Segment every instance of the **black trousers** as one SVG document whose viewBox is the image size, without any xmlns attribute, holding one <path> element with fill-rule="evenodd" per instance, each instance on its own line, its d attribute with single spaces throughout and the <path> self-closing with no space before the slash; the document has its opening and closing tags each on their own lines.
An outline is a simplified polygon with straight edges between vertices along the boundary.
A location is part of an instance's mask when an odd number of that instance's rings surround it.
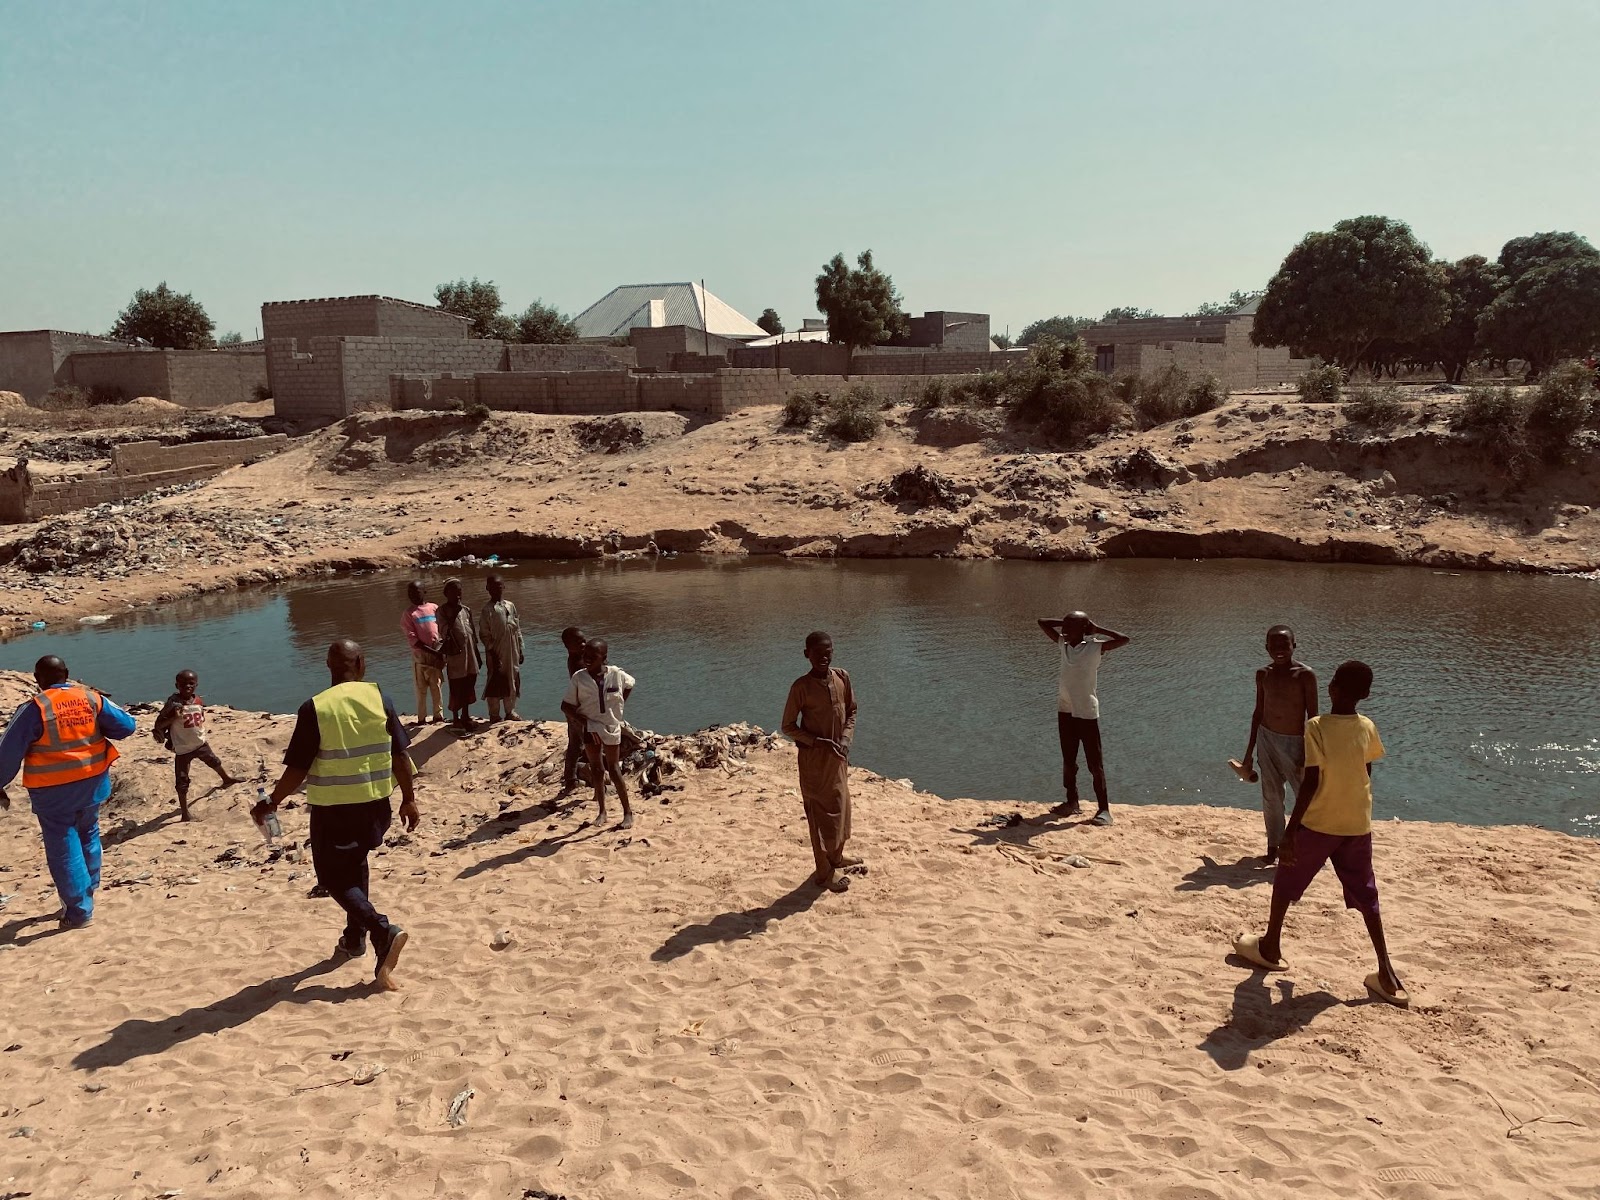
<svg viewBox="0 0 1600 1200">
<path fill-rule="evenodd" d="M 315 874 L 318 882 L 347 914 L 345 936 L 353 938 L 377 933 L 389 927 L 387 917 L 377 912 L 370 901 L 368 855 L 381 844 L 392 821 L 391 799 L 386 798 L 355 804 L 331 805 L 310 805 L 310 843 Z"/>
<path fill-rule="evenodd" d="M 567 726 L 567 742 L 564 760 L 563 783 L 575 782 L 578 763 L 584 759 L 585 753 L 584 745 L 585 723 L 580 721 L 576 722 L 569 718 Z"/>
<path fill-rule="evenodd" d="M 1082 747 L 1084 761 L 1091 777 L 1097 802 L 1100 807 L 1109 806 L 1103 760 L 1099 719 L 1079 718 L 1069 713 L 1058 712 L 1058 734 L 1063 762 L 1063 784 L 1070 802 L 1079 801 L 1077 778 L 1079 746 Z"/>
<path fill-rule="evenodd" d="M 174 770 L 176 791 L 180 799 L 186 799 L 191 784 L 191 763 L 197 759 L 221 775 L 223 770 L 221 762 L 209 744 L 203 744 L 194 751 L 175 755 L 174 762 Z"/>
</svg>

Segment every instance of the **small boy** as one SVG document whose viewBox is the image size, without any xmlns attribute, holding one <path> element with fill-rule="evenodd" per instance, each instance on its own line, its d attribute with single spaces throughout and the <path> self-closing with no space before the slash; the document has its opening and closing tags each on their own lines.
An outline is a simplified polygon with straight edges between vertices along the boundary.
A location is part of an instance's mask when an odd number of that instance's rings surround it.
<svg viewBox="0 0 1600 1200">
<path fill-rule="evenodd" d="M 1247 747 L 1241 759 L 1231 764 L 1242 779 L 1253 783 L 1258 776 L 1251 759 L 1258 760 L 1267 843 L 1266 864 L 1275 863 L 1284 834 L 1285 818 L 1284 788 L 1297 789 L 1304 766 L 1304 733 L 1306 722 L 1318 715 L 1317 678 L 1310 668 L 1295 659 L 1296 639 L 1291 627 L 1278 624 L 1267 631 L 1265 644 L 1270 663 L 1256 672 L 1256 694 Z"/>
<path fill-rule="evenodd" d="M 1331 861 L 1342 886 L 1346 906 L 1362 913 L 1377 957 L 1378 971 L 1364 980 L 1371 996 L 1402 1008 L 1411 1003 L 1390 962 L 1379 911 L 1379 900 L 1372 862 L 1370 765 L 1385 753 L 1374 722 L 1356 711 L 1358 703 L 1369 696 L 1373 677 L 1371 668 L 1358 660 L 1340 664 L 1329 684 L 1330 714 L 1312 717 L 1305 726 L 1305 768 L 1296 803 L 1285 832 L 1273 888 L 1268 928 L 1262 936 L 1240 935 L 1233 948 L 1240 957 L 1265 970 L 1285 970 L 1288 964 L 1281 959 L 1281 932 L 1288 908 L 1299 900 L 1324 863 Z"/>
<path fill-rule="evenodd" d="M 598 811 L 597 824 L 607 820 L 605 785 L 608 775 L 619 795 L 623 816 L 618 829 L 632 828 L 633 819 L 627 787 L 620 770 L 620 748 L 622 737 L 624 705 L 635 685 L 635 680 L 619 667 L 608 665 L 608 645 L 603 639 L 591 639 L 585 645 L 585 668 L 572 675 L 561 709 L 570 718 L 581 718 L 585 721 L 587 759 L 594 785 Z"/>
<path fill-rule="evenodd" d="M 194 671 L 186 669 L 175 676 L 176 692 L 169 697 L 155 723 L 152 736 L 174 752 L 174 773 L 181 820 L 187 822 L 192 820 L 188 805 L 191 763 L 197 759 L 209 767 L 219 776 L 221 787 L 230 787 L 242 781 L 227 772 L 207 741 L 204 725 L 204 704 L 197 694 L 198 678 Z"/>
<path fill-rule="evenodd" d="M 581 719 L 569 716 L 567 724 L 567 744 L 563 763 L 562 793 L 574 790 L 578 786 L 577 765 L 584 756 L 585 722 Z M 586 641 L 579 627 L 569 626 L 561 631 L 561 640 L 566 651 L 567 673 L 569 680 L 584 667 L 584 652 Z"/>
<path fill-rule="evenodd" d="M 1113 825 L 1104 767 L 1097 690 L 1098 669 L 1103 656 L 1128 644 L 1130 637 L 1095 624 L 1083 611 L 1070 612 L 1060 619 L 1041 618 L 1036 621 L 1043 634 L 1059 645 L 1061 655 L 1058 694 L 1058 737 L 1063 763 L 1064 801 L 1051 809 L 1049 815 L 1080 816 L 1077 764 L 1080 745 L 1096 796 L 1097 812 L 1088 824 L 1101 827 Z M 1030 819 L 1031 824 L 1041 823 L 1047 817 Z"/>
</svg>

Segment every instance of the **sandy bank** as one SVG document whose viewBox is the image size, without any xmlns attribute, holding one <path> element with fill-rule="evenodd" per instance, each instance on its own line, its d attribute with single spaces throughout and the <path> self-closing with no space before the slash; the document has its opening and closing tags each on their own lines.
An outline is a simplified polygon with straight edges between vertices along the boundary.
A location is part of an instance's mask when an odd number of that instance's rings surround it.
<svg viewBox="0 0 1600 1200">
<path fill-rule="evenodd" d="M 170 759 L 147 738 L 148 712 L 119 769 L 98 918 L 88 931 L 49 933 L 54 901 L 26 806 L 0 816 L 0 1010 L 7 1014 L 0 1133 L 33 1132 L 4 1144 L 0 1194 L 110 1196 L 521 1197 L 535 1188 L 581 1200 L 698 1196 L 764 1200 L 875 1200 L 882 1197 L 1262 1197 L 1594 1196 L 1599 1118 L 1600 843 L 1537 830 L 1385 822 L 1378 831 L 1378 870 L 1397 968 L 1440 1008 L 1406 1013 L 1365 1001 L 1366 939 L 1331 878 L 1320 879 L 1289 921 L 1290 972 L 1267 978 L 1228 960 L 1230 938 L 1264 917 L 1269 877 L 1240 860 L 1258 851 L 1259 817 L 1223 808 L 1122 808 L 1116 828 L 996 829 L 1003 806 L 940 798 L 855 770 L 858 838 L 871 870 L 841 897 L 799 886 L 809 863 L 790 750 L 780 745 L 670 778 L 684 787 L 644 803 L 632 836 L 585 827 L 586 807 L 552 809 L 554 726 L 503 726 L 463 743 L 437 730 L 419 739 L 424 826 L 374 859 L 378 904 L 413 932 L 399 993 L 372 994 L 361 966 L 324 963 L 340 924 L 330 901 L 308 899 L 309 864 L 267 857 L 245 818 L 246 789 L 206 796 L 197 768 L 198 822 L 178 825 L 170 798 Z M 213 740 L 228 762 L 275 772 L 290 718 L 214 710 Z M 466 1124 L 447 1125 L 449 1102 L 470 1086 Z M 18 676 L 0 685 L 7 712 L 24 693 Z M 304 809 L 284 813 L 289 839 L 304 836 Z"/>
<path fill-rule="evenodd" d="M 666 412 L 590 420 L 504 413 L 479 422 L 457 413 L 402 413 L 361 416 L 303 439 L 290 451 L 176 495 L 8 530 L 0 538 L 0 631 L 15 632 L 37 618 L 56 624 L 194 593 L 335 570 L 401 566 L 471 553 L 566 558 L 642 550 L 649 542 L 684 553 L 889 557 L 930 556 L 1089 560 L 1106 557 L 1239 557 L 1418 565 L 1451 570 L 1589 571 L 1600 566 L 1600 467 L 1585 460 L 1514 489 L 1480 450 L 1447 431 L 1450 397 L 1415 400 L 1412 420 L 1392 436 L 1369 436 L 1346 425 L 1336 409 L 1270 397 L 1240 397 L 1222 410 L 1141 433 L 1120 435 L 1084 453 L 1046 453 L 1019 440 L 992 412 L 891 410 L 884 434 L 853 447 L 783 427 L 778 409 L 754 409 L 709 424 Z"/>
</svg>

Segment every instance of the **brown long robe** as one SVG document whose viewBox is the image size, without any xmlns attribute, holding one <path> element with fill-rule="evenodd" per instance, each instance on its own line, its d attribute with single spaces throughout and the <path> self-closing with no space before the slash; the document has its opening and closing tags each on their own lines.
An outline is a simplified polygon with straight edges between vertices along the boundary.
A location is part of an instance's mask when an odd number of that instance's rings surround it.
<svg viewBox="0 0 1600 1200">
<path fill-rule="evenodd" d="M 833 667 L 825 680 L 808 673 L 791 684 L 782 720 L 782 732 L 798 744 L 800 787 L 818 871 L 822 872 L 842 859 L 851 831 L 851 803 L 848 785 L 848 763 L 827 746 L 816 744 L 818 738 L 834 739 L 848 749 L 854 732 L 857 709 L 848 673 Z"/>
</svg>

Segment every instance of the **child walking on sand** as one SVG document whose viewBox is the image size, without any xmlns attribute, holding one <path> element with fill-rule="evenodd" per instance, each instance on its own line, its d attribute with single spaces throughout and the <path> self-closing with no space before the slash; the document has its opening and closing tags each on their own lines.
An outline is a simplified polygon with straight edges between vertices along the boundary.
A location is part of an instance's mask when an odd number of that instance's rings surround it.
<svg viewBox="0 0 1600 1200">
<path fill-rule="evenodd" d="M 623 813 L 618 829 L 632 828 L 633 818 L 627 787 L 620 769 L 620 750 L 622 737 L 624 704 L 636 684 L 634 678 L 619 667 L 608 664 L 608 645 L 603 639 L 590 639 L 585 646 L 585 667 L 572 675 L 561 708 L 569 719 L 578 718 L 585 722 L 586 753 L 598 808 L 597 823 L 602 824 L 607 820 L 606 781 L 608 775 L 617 791 Z"/>
<path fill-rule="evenodd" d="M 1295 659 L 1296 639 L 1291 627 L 1278 624 L 1267 631 L 1265 644 L 1271 662 L 1256 672 L 1256 695 L 1246 752 L 1232 764 L 1242 779 L 1253 782 L 1257 776 L 1251 759 L 1258 760 L 1267 844 L 1266 863 L 1276 862 L 1285 829 L 1284 790 L 1298 788 L 1304 764 L 1304 733 L 1306 722 L 1318 715 L 1317 682 L 1314 671 Z"/>
<path fill-rule="evenodd" d="M 152 736 L 174 752 L 174 774 L 181 821 L 192 820 L 188 805 L 191 764 L 197 759 L 216 773 L 223 788 L 242 782 L 228 773 L 208 743 L 204 727 L 205 714 L 203 700 L 197 695 L 198 677 L 194 671 L 187 669 L 179 672 L 175 678 L 176 691 L 169 697 L 155 723 Z"/>
<path fill-rule="evenodd" d="M 1373 669 L 1358 660 L 1340 664 L 1329 685 L 1330 714 L 1312 717 L 1305 726 L 1305 768 L 1296 803 L 1286 828 L 1275 875 L 1268 926 L 1263 935 L 1240 935 L 1233 948 L 1240 957 L 1265 970 L 1285 970 L 1288 964 L 1281 959 L 1281 931 L 1289 907 L 1299 900 L 1324 864 L 1331 861 L 1343 889 L 1346 906 L 1362 913 L 1377 957 L 1378 972 L 1366 977 L 1365 984 L 1371 996 L 1402 1008 L 1411 1002 L 1390 962 L 1379 910 L 1379 897 L 1373 869 L 1371 823 L 1371 764 L 1385 754 L 1375 723 L 1356 711 L 1358 703 L 1370 696 Z"/>
</svg>

